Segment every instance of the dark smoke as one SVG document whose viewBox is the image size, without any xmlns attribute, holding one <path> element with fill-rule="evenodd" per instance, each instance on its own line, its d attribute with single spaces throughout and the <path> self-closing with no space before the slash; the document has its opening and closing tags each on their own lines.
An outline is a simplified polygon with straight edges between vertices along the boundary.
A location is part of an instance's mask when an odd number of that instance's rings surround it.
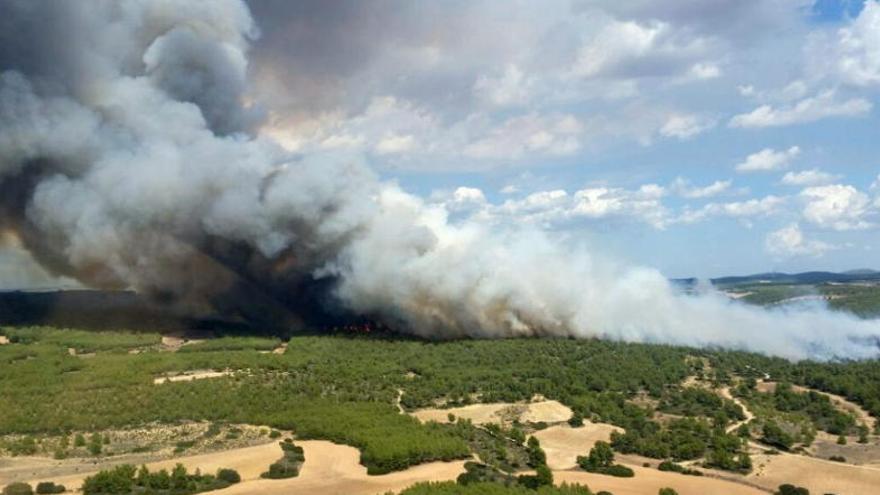
<svg viewBox="0 0 880 495">
<path fill-rule="evenodd" d="M 473 220 L 451 223 L 443 207 L 429 205 L 390 182 L 381 182 L 362 164 L 328 155 L 292 156 L 258 131 L 262 110 L 248 95 L 248 49 L 259 32 L 245 3 L 233 0 L 95 0 L 87 2 L 40 0 L 0 0 L 0 230 L 18 240 L 46 270 L 101 289 L 131 289 L 189 318 L 214 317 L 251 322 L 256 327 L 288 330 L 351 317 L 375 318 L 396 329 L 431 337 L 540 335 L 599 336 L 626 340 L 745 348 L 792 357 L 876 356 L 880 324 L 816 310 L 772 314 L 730 302 L 718 294 L 682 297 L 657 270 L 622 266 L 583 250 L 573 250 L 536 231 L 499 229 Z"/>
</svg>

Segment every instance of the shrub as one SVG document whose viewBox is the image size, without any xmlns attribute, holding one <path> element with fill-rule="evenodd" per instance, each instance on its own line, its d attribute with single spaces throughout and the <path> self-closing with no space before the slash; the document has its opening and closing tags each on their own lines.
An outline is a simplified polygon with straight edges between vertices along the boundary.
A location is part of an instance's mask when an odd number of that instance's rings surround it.
<svg viewBox="0 0 880 495">
<path fill-rule="evenodd" d="M 841 456 L 833 456 L 829 457 L 829 460 L 837 462 L 846 462 L 846 461 L 845 457 Z"/>
<path fill-rule="evenodd" d="M 36 487 L 36 494 L 56 494 L 65 492 L 66 490 L 65 486 L 56 484 L 52 482 L 40 482 Z"/>
<path fill-rule="evenodd" d="M 809 490 L 803 487 L 799 487 L 794 485 L 787 484 L 780 485 L 774 495 L 809 495 Z"/>
<path fill-rule="evenodd" d="M 222 468 L 217 471 L 216 476 L 218 480 L 224 481 L 231 484 L 235 484 L 240 482 L 241 478 L 239 473 L 232 469 Z"/>
<path fill-rule="evenodd" d="M 4 488 L 2 494 L 5 495 L 33 495 L 33 489 L 29 484 L 20 482 L 16 482 L 8 485 Z"/>
<path fill-rule="evenodd" d="M 614 464 L 616 465 L 609 466 L 596 472 L 602 474 L 618 477 L 628 478 L 629 477 L 634 477 L 635 473 L 631 468 L 618 464 Z"/>
<path fill-rule="evenodd" d="M 568 422 L 571 427 L 580 427 L 584 425 L 584 419 L 581 413 L 575 411 L 572 415 Z"/>
<path fill-rule="evenodd" d="M 677 491 L 671 488 L 666 487 L 668 488 L 661 488 L 658 493 L 658 495 L 678 495 Z"/>
</svg>

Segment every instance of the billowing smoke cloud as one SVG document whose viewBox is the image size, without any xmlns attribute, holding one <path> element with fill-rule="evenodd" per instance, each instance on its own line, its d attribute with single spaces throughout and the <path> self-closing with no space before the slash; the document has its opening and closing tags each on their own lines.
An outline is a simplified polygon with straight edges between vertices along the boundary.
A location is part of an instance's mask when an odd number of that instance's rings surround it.
<svg viewBox="0 0 880 495">
<path fill-rule="evenodd" d="M 287 327 L 308 324 L 315 315 L 350 314 L 379 319 L 398 329 L 432 337 L 537 335 L 600 336 L 623 340 L 741 348 L 794 357 L 876 357 L 880 323 L 814 310 L 768 312 L 734 303 L 717 294 L 682 296 L 658 271 L 621 265 L 533 230 L 494 227 L 474 220 L 450 222 L 446 211 L 377 178 L 364 164 L 327 155 L 291 156 L 257 131 L 262 110 L 248 102 L 248 46 L 258 31 L 246 6 L 238 1 L 111 1 L 75 2 L 3 0 L 0 25 L 0 231 L 10 232 L 47 270 L 98 288 L 132 288 L 189 315 L 217 313 Z"/>
</svg>

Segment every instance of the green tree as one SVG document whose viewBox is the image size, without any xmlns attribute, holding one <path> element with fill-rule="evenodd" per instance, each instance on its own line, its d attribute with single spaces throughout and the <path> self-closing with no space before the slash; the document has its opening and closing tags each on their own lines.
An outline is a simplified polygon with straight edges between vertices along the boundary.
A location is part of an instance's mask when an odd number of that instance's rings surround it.
<svg viewBox="0 0 880 495">
<path fill-rule="evenodd" d="M 611 466 L 614 461 L 614 454 L 612 448 L 607 442 L 601 441 L 597 441 L 589 452 L 588 459 L 588 464 L 596 468 L 602 468 Z"/>
<path fill-rule="evenodd" d="M 5 495 L 33 495 L 33 490 L 30 484 L 20 482 L 16 482 L 8 485 L 4 488 L 2 494 Z"/>
</svg>

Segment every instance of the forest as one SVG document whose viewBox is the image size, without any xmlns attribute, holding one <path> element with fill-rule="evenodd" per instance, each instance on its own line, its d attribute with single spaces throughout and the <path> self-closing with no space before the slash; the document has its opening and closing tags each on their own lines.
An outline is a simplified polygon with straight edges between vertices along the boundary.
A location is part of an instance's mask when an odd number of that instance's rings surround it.
<svg viewBox="0 0 880 495">
<path fill-rule="evenodd" d="M 194 420 L 262 425 L 281 430 L 294 430 L 300 439 L 326 439 L 358 447 L 362 462 L 371 474 L 384 473 L 428 461 L 460 459 L 479 448 L 494 455 L 493 462 L 507 470 L 526 462 L 528 452 L 512 447 L 510 438 L 523 432 L 476 432 L 467 426 L 423 424 L 408 415 L 399 414 L 394 402 L 407 409 L 444 404 L 450 407 L 474 402 L 523 401 L 539 394 L 570 406 L 581 418 L 618 425 L 627 430 L 612 440 L 614 450 L 674 461 L 704 458 L 708 466 L 747 472 L 751 463 L 742 448 L 745 438 L 762 439 L 763 429 L 725 433 L 724 427 L 742 418 L 742 410 L 729 400 L 679 386 L 687 377 L 698 375 L 718 384 L 732 383 L 732 377 L 772 379 L 841 395 L 880 415 L 880 364 L 876 361 L 846 362 L 794 362 L 749 353 L 594 340 L 528 339 L 429 341 L 384 334 L 303 336 L 291 338 L 282 354 L 270 352 L 279 340 L 233 337 L 184 346 L 185 352 L 169 352 L 161 347 L 158 333 L 94 332 L 37 327 L 0 329 L 12 343 L 0 346 L 0 395 L 8 406 L 0 417 L 1 448 L 8 452 L 56 451 L 55 436 L 89 437 L 105 429 Z M 861 426 L 823 401 L 825 396 L 795 393 L 783 386 L 773 395 L 761 393 L 739 386 L 735 392 L 782 425 L 794 415 L 811 429 L 856 434 Z M 154 384 L 154 378 L 203 369 L 231 372 L 224 378 Z M 671 421 L 657 421 L 659 412 L 678 418 Z M 652 400 L 653 406 L 633 401 L 639 395 Z"/>
</svg>

